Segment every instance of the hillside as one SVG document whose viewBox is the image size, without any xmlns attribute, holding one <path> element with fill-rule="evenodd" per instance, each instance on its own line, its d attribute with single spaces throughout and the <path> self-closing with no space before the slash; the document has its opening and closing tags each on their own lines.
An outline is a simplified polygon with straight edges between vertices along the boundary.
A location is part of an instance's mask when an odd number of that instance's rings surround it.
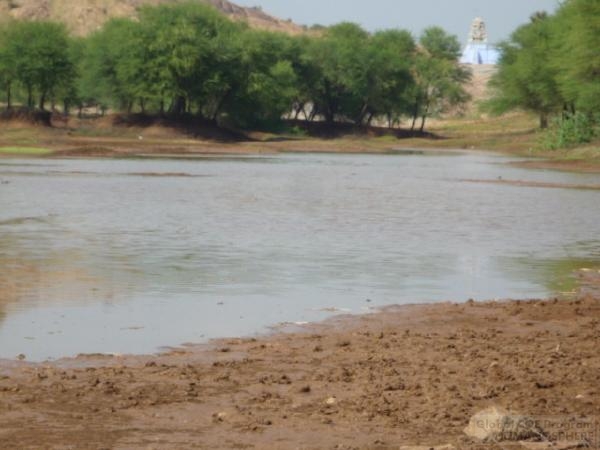
<svg viewBox="0 0 600 450">
<path fill-rule="evenodd" d="M 74 34 L 82 36 L 95 31 L 111 18 L 118 17 L 135 17 L 140 6 L 174 3 L 179 0 L 0 0 L 0 20 L 9 17 L 33 20 L 53 20 L 65 23 Z M 248 8 L 239 6 L 226 0 L 197 0 L 197 1 L 211 4 L 234 20 L 246 21 L 253 27 L 296 34 L 302 32 L 302 27 L 290 21 L 281 20 L 265 13 L 258 7 Z"/>
</svg>

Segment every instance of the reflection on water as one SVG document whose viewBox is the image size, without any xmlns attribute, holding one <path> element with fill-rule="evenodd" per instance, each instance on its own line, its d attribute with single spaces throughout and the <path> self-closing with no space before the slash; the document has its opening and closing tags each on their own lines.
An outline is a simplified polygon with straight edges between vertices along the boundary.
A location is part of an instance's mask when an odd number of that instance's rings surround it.
<svg viewBox="0 0 600 450">
<path fill-rule="evenodd" d="M 274 157 L 102 160 L 15 160 L 0 166 L 0 226 L 0 319 L 0 358 L 23 353 L 35 359 L 87 352 L 152 352 L 161 346 L 202 341 L 211 337 L 256 333 L 277 322 L 317 320 L 326 316 L 326 308 L 344 308 L 356 312 L 391 303 L 519 297 L 538 297 L 571 290 L 567 273 L 582 264 L 600 263 L 598 192 L 484 183 L 465 183 L 460 180 L 522 180 L 534 183 L 595 184 L 600 181 L 597 175 L 534 171 L 504 166 L 505 158 L 473 154 L 406 154 L 391 155 L 290 155 Z"/>
<path fill-rule="evenodd" d="M 505 271 L 506 274 L 513 279 L 521 279 L 527 282 L 535 282 L 546 287 L 548 293 L 557 295 L 568 296 L 576 294 L 579 287 L 579 284 L 575 274 L 578 270 L 598 267 L 600 260 L 600 256 L 593 259 L 570 258 L 560 259 L 538 260 L 523 257 L 509 258 L 498 257 L 498 263 L 499 269 Z M 600 242 L 595 242 L 596 248 L 600 247 Z"/>
</svg>

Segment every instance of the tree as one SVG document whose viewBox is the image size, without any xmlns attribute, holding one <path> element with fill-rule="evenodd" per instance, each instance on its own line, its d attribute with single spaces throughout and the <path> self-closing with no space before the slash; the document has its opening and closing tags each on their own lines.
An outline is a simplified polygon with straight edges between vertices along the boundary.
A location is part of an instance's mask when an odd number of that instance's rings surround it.
<svg viewBox="0 0 600 450">
<path fill-rule="evenodd" d="M 310 65 L 315 74 L 314 79 L 315 83 L 311 88 L 311 96 L 317 113 L 323 115 L 327 122 L 332 123 L 337 119 L 359 121 L 367 96 L 368 81 L 366 65 L 369 34 L 357 25 L 350 23 L 343 23 L 329 28 L 324 36 L 310 40 L 304 56 L 306 64 Z"/>
<path fill-rule="evenodd" d="M 600 111 L 600 35 L 600 2 L 593 0 L 571 0 L 563 3 L 552 22 L 554 26 L 550 31 L 553 35 L 553 45 L 551 69 L 556 78 L 558 89 L 567 104 L 571 105 L 572 110 L 577 110 L 587 115 L 592 116 Z"/>
<path fill-rule="evenodd" d="M 526 25 L 520 27 L 513 33 L 508 41 L 501 44 L 502 55 L 499 64 L 498 71 L 489 84 L 494 90 L 494 97 L 486 104 L 489 110 L 498 114 L 512 109 L 519 108 L 537 113 L 539 117 L 541 128 L 547 128 L 550 114 L 561 110 L 564 106 L 565 100 L 560 91 L 556 76 L 556 70 L 552 63 L 555 53 L 555 36 L 556 24 L 553 17 L 542 14 L 533 15 L 531 21 Z"/>
<path fill-rule="evenodd" d="M 410 92 L 414 85 L 414 80 L 411 71 L 414 61 L 416 47 L 414 40 L 409 32 L 401 30 L 388 30 L 375 33 L 370 40 L 369 44 L 368 69 L 368 90 L 366 106 L 368 120 L 369 124 L 372 118 L 384 115 L 390 128 L 399 121 L 401 116 L 409 112 L 410 108 Z"/>
<path fill-rule="evenodd" d="M 239 37 L 239 58 L 233 68 L 231 73 L 235 75 L 230 78 L 232 82 L 230 91 L 221 108 L 224 118 L 239 126 L 272 127 L 281 120 L 283 115 L 290 111 L 294 101 L 298 96 L 298 80 L 293 65 L 294 52 L 293 39 L 285 34 L 257 30 L 247 29 Z"/>
<path fill-rule="evenodd" d="M 58 87 L 72 82 L 75 76 L 74 67 L 69 56 L 69 38 L 65 27 L 56 23 L 41 21 L 39 22 L 15 22 L 10 25 L 5 36 L 6 41 L 5 50 L 13 61 L 13 68 L 15 79 L 27 91 L 27 104 L 29 108 L 33 108 L 35 95 L 39 95 L 39 109 L 44 110 L 48 97 L 53 97 Z"/>
<path fill-rule="evenodd" d="M 140 14 L 140 22 L 148 41 L 148 73 L 151 77 L 151 85 L 158 90 L 157 95 L 162 99 L 171 98 L 170 109 L 172 113 L 179 114 L 190 111 L 193 102 L 199 103 L 204 101 L 206 96 L 210 91 L 205 84 L 223 68 L 218 54 L 220 47 L 215 43 L 224 44 L 220 38 L 222 34 L 229 36 L 237 27 L 211 6 L 192 2 L 143 8 Z"/>
<path fill-rule="evenodd" d="M 89 37 L 86 44 L 82 65 L 81 96 L 91 102 L 102 104 L 110 104 L 121 110 L 131 111 L 136 98 L 143 94 L 147 83 L 147 75 L 144 64 L 144 55 L 147 42 L 143 42 L 140 24 L 126 19 L 113 19 L 105 24 L 103 28 Z"/>
<path fill-rule="evenodd" d="M 12 31 L 11 29 L 14 25 L 14 21 L 9 23 L 0 25 L 0 85 L 5 93 L 7 108 L 11 110 L 12 102 L 12 92 L 13 86 L 16 81 L 17 75 L 15 71 L 16 56 L 14 52 L 15 49 L 10 40 Z"/>
<path fill-rule="evenodd" d="M 470 98 L 464 87 L 471 77 L 470 71 L 458 63 L 461 50 L 460 44 L 455 36 L 449 35 L 442 29 L 438 27 L 430 27 L 424 31 L 419 40 L 420 46 L 413 69 L 416 82 L 412 90 L 412 101 L 413 105 L 412 112 L 413 118 L 412 129 L 414 129 L 418 118 L 421 118 L 420 132 L 424 131 L 426 120 L 430 115 L 442 113 L 453 107 L 459 106 L 467 102 Z"/>
</svg>

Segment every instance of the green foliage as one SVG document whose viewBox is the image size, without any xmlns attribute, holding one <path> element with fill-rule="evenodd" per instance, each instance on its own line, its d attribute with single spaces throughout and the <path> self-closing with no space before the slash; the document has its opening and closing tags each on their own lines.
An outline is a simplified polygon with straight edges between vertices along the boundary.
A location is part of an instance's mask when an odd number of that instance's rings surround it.
<svg viewBox="0 0 600 450">
<path fill-rule="evenodd" d="M 290 117 L 354 123 L 358 125 L 371 124 L 373 120 L 385 120 L 390 127 L 398 125 L 403 117 L 417 115 L 424 117 L 441 112 L 468 99 L 462 87 L 469 75 L 456 62 L 461 49 L 457 40 L 438 28 L 426 30 L 418 47 L 409 31 L 387 30 L 371 34 L 355 24 L 343 23 L 309 34 L 293 37 L 289 35 L 251 29 L 245 24 L 232 22 L 211 6 L 191 0 L 166 5 L 141 7 L 137 20 L 113 19 L 86 39 L 69 38 L 63 27 L 50 23 L 13 22 L 0 27 L 0 86 L 10 104 L 13 89 L 24 94 L 31 108 L 36 97 L 42 109 L 46 100 L 61 101 L 65 112 L 76 105 L 81 112 L 88 105 L 102 110 L 196 116 L 202 120 L 242 128 L 282 129 L 282 118 Z"/>
<path fill-rule="evenodd" d="M 552 65 L 552 52 L 555 47 L 553 32 L 556 25 L 550 16 L 536 15 L 532 22 L 517 29 L 511 36 L 510 40 L 502 44 L 502 56 L 499 66 L 499 70 L 492 80 L 491 85 L 495 90 L 495 96 L 487 106 L 490 111 L 496 113 L 502 113 L 512 109 L 520 108 L 540 114 L 540 123 L 542 127 L 546 126 L 548 116 L 562 108 L 564 101 L 560 94 L 559 87 L 556 80 L 556 73 Z"/>
<path fill-rule="evenodd" d="M 226 97 L 220 107 L 221 120 L 227 121 L 239 126 L 247 127 L 272 128 L 276 122 L 280 121 L 282 116 L 289 111 L 294 100 L 298 95 L 298 79 L 292 63 L 293 48 L 291 37 L 283 34 L 247 29 L 241 34 L 236 49 L 237 58 L 227 66 L 231 71 L 231 83 Z"/>
<path fill-rule="evenodd" d="M 330 124 L 336 120 L 357 120 L 362 108 L 368 83 L 367 72 L 368 44 L 369 34 L 357 25 L 349 23 L 342 23 L 328 29 L 322 37 L 312 39 L 308 41 L 306 50 L 303 56 L 304 62 L 310 69 L 312 82 L 308 89 L 308 95 L 312 100 L 315 113 L 324 117 Z"/>
<path fill-rule="evenodd" d="M 458 57 L 460 53 L 460 45 L 456 37 L 449 35 L 439 27 L 432 27 L 425 30 L 420 38 L 420 51 L 416 56 L 413 70 L 416 82 L 411 91 L 412 103 L 413 129 L 417 119 L 421 117 L 421 131 L 423 131 L 427 117 L 447 111 L 451 108 L 460 106 L 469 100 L 469 96 L 463 86 L 471 79 L 471 71 L 458 64 Z"/>
<path fill-rule="evenodd" d="M 530 23 L 517 29 L 508 41 L 502 44 L 502 56 L 498 73 L 490 82 L 495 91 L 494 97 L 487 103 L 486 108 L 493 113 L 501 113 L 514 109 L 523 109 L 539 114 L 541 128 L 546 128 L 552 121 L 552 129 L 547 135 L 547 147 L 570 146 L 590 139 L 586 126 L 594 122 L 594 117 L 600 110 L 600 17 L 600 3 L 596 0 L 566 0 L 560 6 L 556 14 L 539 13 L 532 16 Z"/>
<path fill-rule="evenodd" d="M 556 70 L 557 83 L 566 102 L 585 113 L 590 114 L 600 111 L 600 50 L 600 3 L 596 0 L 569 0 L 562 5 L 554 19 L 556 24 L 555 31 L 555 42 L 556 46 L 553 50 L 554 66 Z"/>
<path fill-rule="evenodd" d="M 553 119 L 548 129 L 542 136 L 542 148 L 549 150 L 554 150 L 572 147 L 585 143 L 589 143 L 596 137 L 600 135 L 600 131 L 599 122 L 589 115 L 584 114 L 580 112 L 573 113 L 575 114 L 568 113 Z"/>
<path fill-rule="evenodd" d="M 14 85 L 25 90 L 27 94 L 27 104 L 30 108 L 34 107 L 35 97 L 39 98 L 39 107 L 43 110 L 48 99 L 55 100 L 59 92 L 69 89 L 74 81 L 76 74 L 69 53 L 70 39 L 64 26 L 50 22 L 20 22 L 16 21 L 4 24 L 0 29 L 0 79 L 6 91 L 7 101 L 10 107 L 11 90 Z"/>
</svg>

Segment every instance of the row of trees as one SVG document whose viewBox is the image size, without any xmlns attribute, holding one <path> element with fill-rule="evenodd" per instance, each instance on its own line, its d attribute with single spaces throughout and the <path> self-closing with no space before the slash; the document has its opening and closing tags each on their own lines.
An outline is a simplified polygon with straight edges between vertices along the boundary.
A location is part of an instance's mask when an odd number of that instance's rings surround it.
<svg viewBox="0 0 600 450">
<path fill-rule="evenodd" d="M 520 108 L 539 114 L 541 128 L 548 127 L 550 120 L 556 118 L 566 124 L 575 122 L 589 125 L 596 121 L 600 110 L 600 2 L 596 0 L 565 0 L 554 14 L 536 13 L 529 23 L 517 29 L 502 46 L 502 56 L 497 74 L 491 82 L 496 94 L 489 105 L 493 111 L 501 113 L 511 109 Z"/>
<path fill-rule="evenodd" d="M 74 106 L 98 105 L 118 111 L 166 114 L 195 114 L 207 120 L 244 127 L 255 127 L 276 123 L 286 116 L 331 122 L 340 121 L 368 125 L 375 119 L 385 119 L 390 126 L 397 125 L 402 117 L 410 117 L 412 127 L 424 128 L 426 117 L 463 103 L 469 98 L 462 86 L 471 77 L 469 72 L 456 63 L 461 49 L 458 40 L 438 28 L 427 29 L 416 43 L 408 31 L 390 30 L 370 34 L 355 24 L 342 23 L 312 35 L 294 36 L 252 29 L 243 24 L 233 22 L 209 6 L 192 2 L 174 5 L 142 8 L 138 20 L 116 19 L 110 21 L 99 31 L 84 39 L 70 38 L 62 25 L 45 22 L 11 22 L 0 27 L 0 81 L 9 109 L 16 98 L 29 107 L 46 108 L 48 102 L 67 111 Z"/>
</svg>

